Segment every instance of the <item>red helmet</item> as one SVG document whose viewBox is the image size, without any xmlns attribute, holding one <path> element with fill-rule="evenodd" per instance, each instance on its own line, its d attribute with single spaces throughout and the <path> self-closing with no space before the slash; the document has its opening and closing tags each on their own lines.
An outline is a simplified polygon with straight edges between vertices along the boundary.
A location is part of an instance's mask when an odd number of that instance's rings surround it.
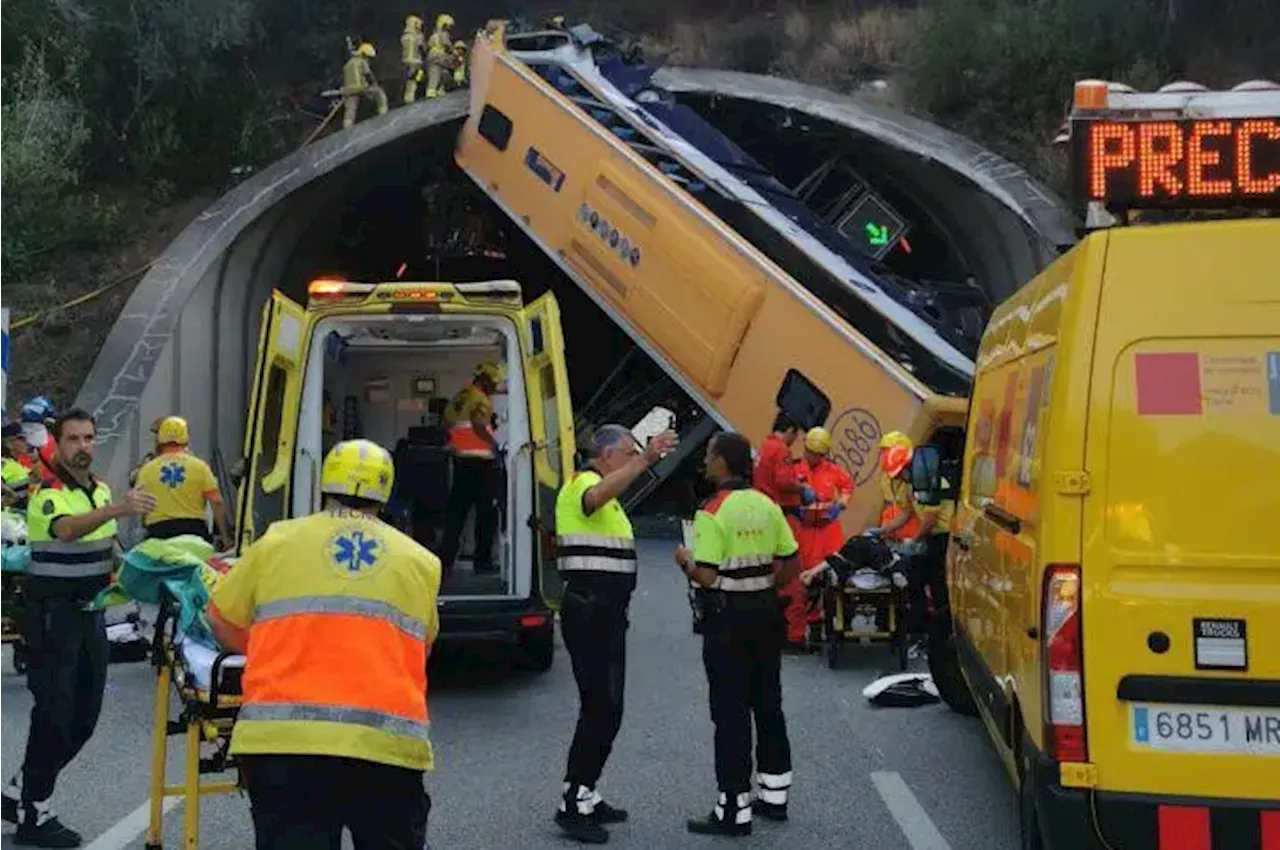
<svg viewBox="0 0 1280 850">
<path fill-rule="evenodd" d="M 880 461 L 881 468 L 889 478 L 896 478 L 910 464 L 913 454 L 912 447 L 898 444 L 882 450 Z"/>
</svg>

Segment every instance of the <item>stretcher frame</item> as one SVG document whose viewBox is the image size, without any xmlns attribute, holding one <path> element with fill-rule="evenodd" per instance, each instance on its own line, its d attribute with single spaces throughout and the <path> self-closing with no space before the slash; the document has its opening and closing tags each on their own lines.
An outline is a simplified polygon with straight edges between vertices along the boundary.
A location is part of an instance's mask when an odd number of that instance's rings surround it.
<svg viewBox="0 0 1280 850">
<path fill-rule="evenodd" d="M 241 790 L 239 775 L 233 780 L 202 782 L 201 777 L 207 774 L 238 770 L 228 751 L 231 735 L 242 701 L 240 694 L 220 693 L 223 664 L 235 654 L 219 652 L 212 666 L 209 691 L 199 687 L 194 676 L 186 669 L 180 648 L 182 638 L 177 629 L 177 602 L 163 587 L 152 646 L 152 662 L 157 671 L 154 716 L 152 734 L 153 746 L 150 783 L 150 818 L 145 840 L 146 850 L 162 850 L 164 798 L 175 797 L 184 801 L 184 849 L 193 850 L 199 846 L 200 828 L 200 800 L 202 796 L 232 793 Z M 183 778 L 181 784 L 168 784 L 166 779 L 169 736 L 185 736 Z M 170 719 L 171 702 L 175 694 L 182 701 L 178 719 Z M 210 757 L 201 757 L 201 743 L 213 743 L 216 752 Z"/>
<path fill-rule="evenodd" d="M 856 642 L 860 644 L 886 643 L 894 653 L 900 670 L 905 671 L 908 666 L 908 637 L 902 630 L 906 600 L 904 591 L 892 584 L 882 588 L 866 590 L 833 582 L 822 588 L 821 600 L 827 665 L 831 669 L 838 669 L 842 644 Z M 846 618 L 847 612 L 862 600 L 886 608 L 886 629 L 874 631 L 850 630 Z"/>
</svg>

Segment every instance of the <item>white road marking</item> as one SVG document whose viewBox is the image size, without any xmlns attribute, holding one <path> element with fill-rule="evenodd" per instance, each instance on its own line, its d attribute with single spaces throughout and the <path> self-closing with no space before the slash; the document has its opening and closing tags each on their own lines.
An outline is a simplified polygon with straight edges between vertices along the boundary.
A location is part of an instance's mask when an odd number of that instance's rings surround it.
<svg viewBox="0 0 1280 850">
<path fill-rule="evenodd" d="M 932 821 L 923 807 L 898 772 L 872 772 L 870 777 L 878 792 L 906 838 L 912 850 L 951 850 L 950 846 Z"/>
<path fill-rule="evenodd" d="M 123 850 L 149 827 L 150 800 L 149 799 L 128 815 L 84 847 L 84 850 Z M 182 803 L 179 797 L 167 797 L 163 803 L 163 810 L 166 814 Z"/>
</svg>

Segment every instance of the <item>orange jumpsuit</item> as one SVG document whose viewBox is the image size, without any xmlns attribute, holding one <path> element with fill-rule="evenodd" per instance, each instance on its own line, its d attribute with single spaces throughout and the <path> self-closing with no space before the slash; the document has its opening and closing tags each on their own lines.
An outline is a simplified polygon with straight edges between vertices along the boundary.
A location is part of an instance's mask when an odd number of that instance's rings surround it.
<svg viewBox="0 0 1280 850">
<path fill-rule="evenodd" d="M 839 518 L 832 519 L 828 516 L 831 506 L 838 501 L 848 501 L 854 491 L 854 483 L 846 471 L 833 461 L 823 458 L 812 466 L 805 464 L 804 474 L 815 495 L 813 504 L 800 508 L 798 526 L 795 532 L 798 544 L 802 570 L 811 568 L 842 548 L 844 539 Z M 790 602 L 785 610 L 788 641 L 800 643 L 805 641 L 808 620 L 805 588 L 797 578 L 784 594 L 790 596 Z"/>
<path fill-rule="evenodd" d="M 753 472 L 752 486 L 767 495 L 786 511 L 799 506 L 799 494 L 796 489 L 804 466 L 802 461 L 792 457 L 790 447 L 776 434 L 771 434 L 761 445 Z"/>
</svg>

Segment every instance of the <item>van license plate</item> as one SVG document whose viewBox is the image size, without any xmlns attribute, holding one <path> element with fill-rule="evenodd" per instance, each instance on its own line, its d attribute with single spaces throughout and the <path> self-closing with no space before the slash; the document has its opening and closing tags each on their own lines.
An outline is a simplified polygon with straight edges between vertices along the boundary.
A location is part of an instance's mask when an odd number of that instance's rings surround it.
<svg viewBox="0 0 1280 850">
<path fill-rule="evenodd" d="M 1255 708 L 1229 708 L 1160 704 L 1131 704 L 1131 740 L 1134 746 L 1143 749 L 1192 753 L 1227 753 L 1251 755 L 1280 756 L 1280 710 Z"/>
</svg>

